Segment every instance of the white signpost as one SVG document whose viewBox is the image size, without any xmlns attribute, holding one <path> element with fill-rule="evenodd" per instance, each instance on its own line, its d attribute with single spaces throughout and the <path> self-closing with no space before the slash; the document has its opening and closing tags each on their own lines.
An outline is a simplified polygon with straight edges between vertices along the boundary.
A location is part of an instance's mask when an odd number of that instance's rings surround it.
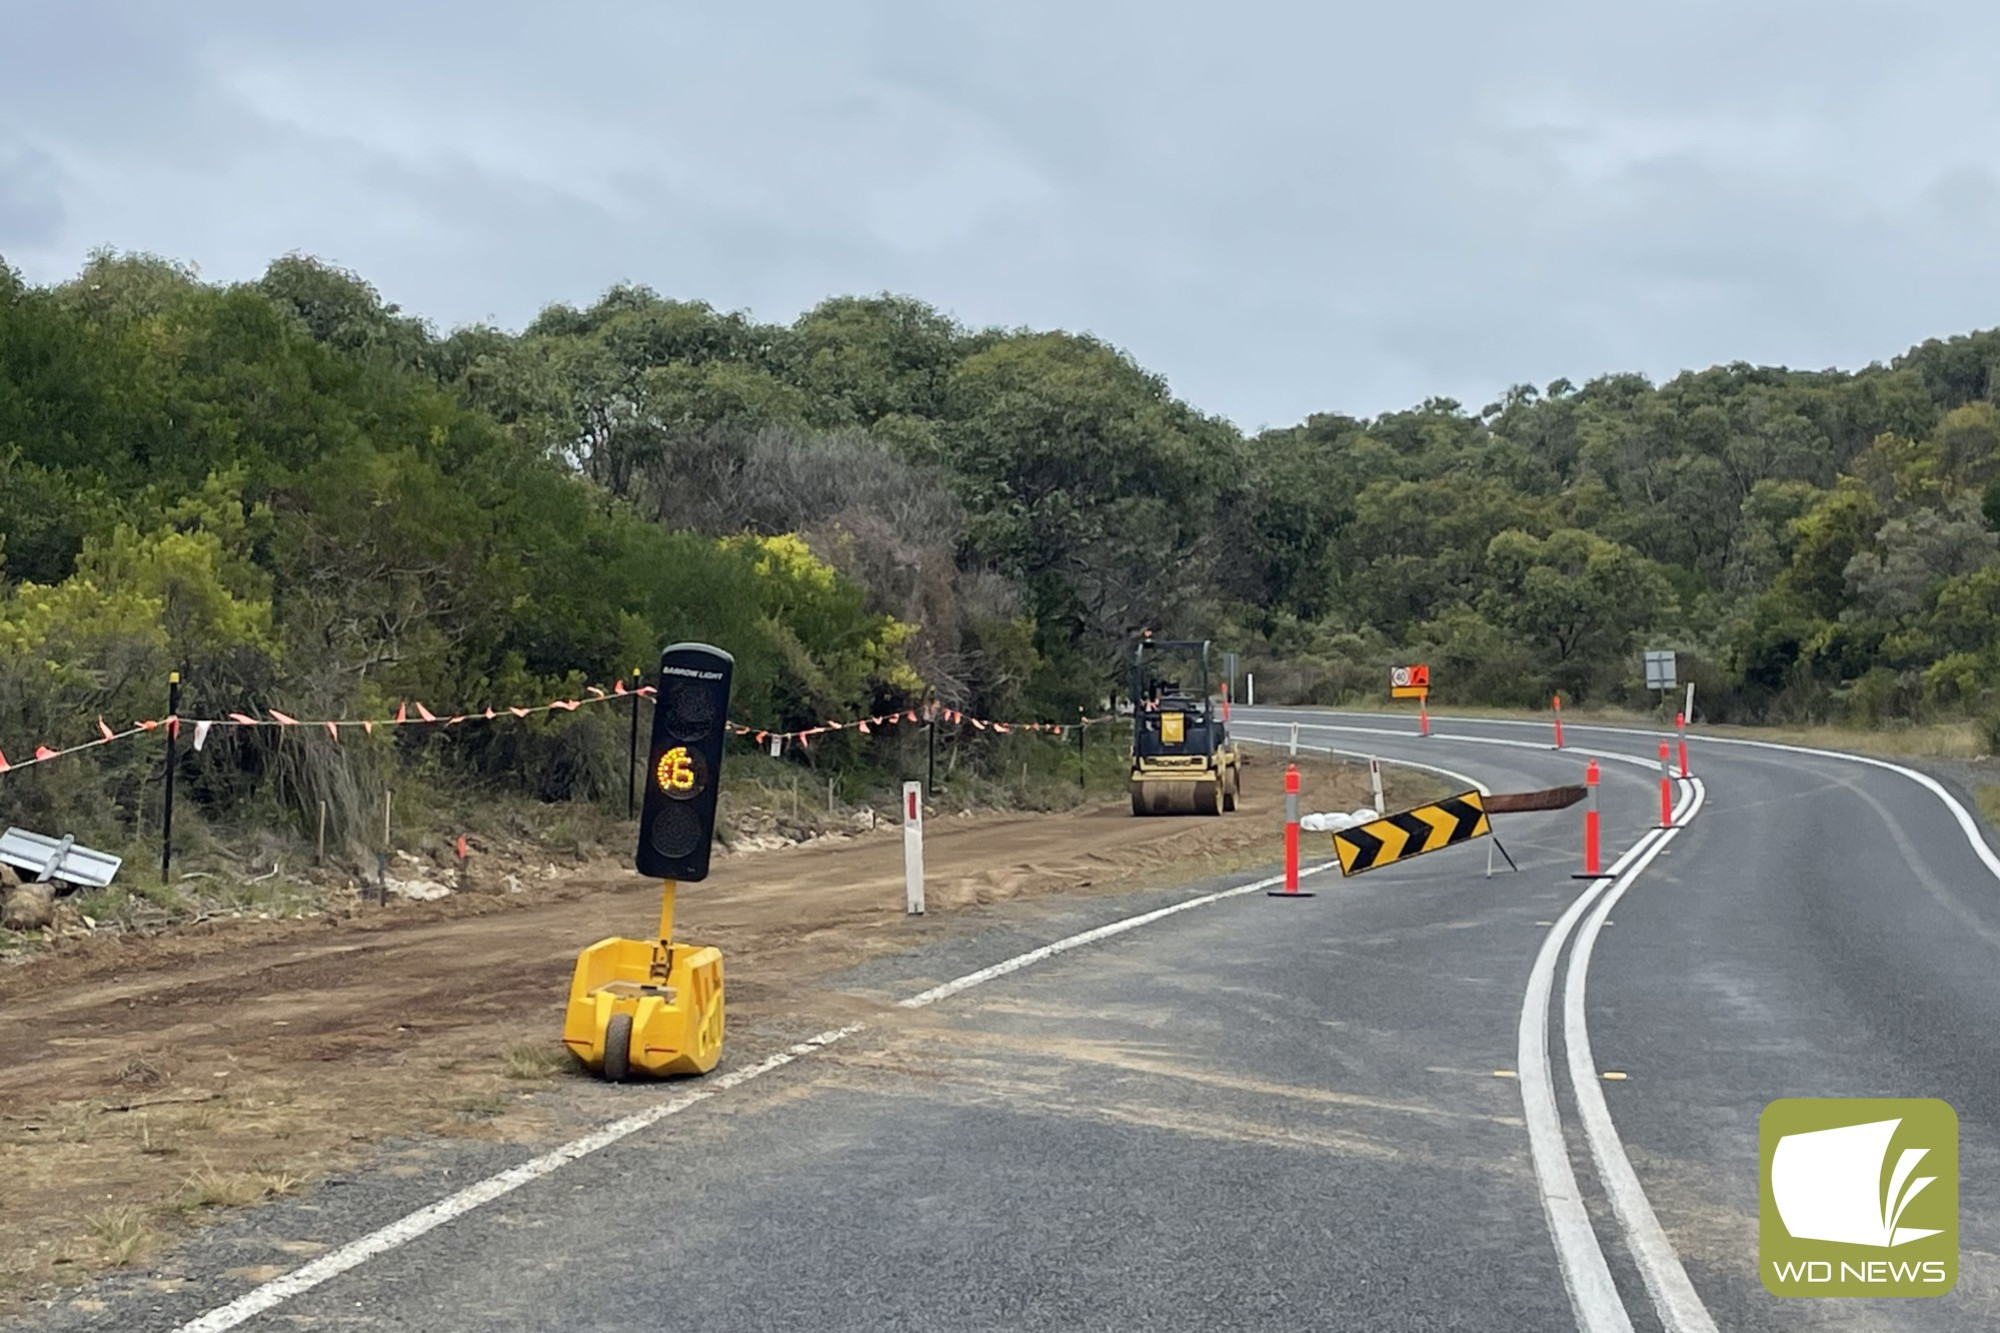
<svg viewBox="0 0 2000 1333">
<path fill-rule="evenodd" d="M 906 887 L 906 914 L 919 915 L 924 913 L 923 824 L 922 783 L 906 782 L 903 786 L 903 820 Z"/>
</svg>

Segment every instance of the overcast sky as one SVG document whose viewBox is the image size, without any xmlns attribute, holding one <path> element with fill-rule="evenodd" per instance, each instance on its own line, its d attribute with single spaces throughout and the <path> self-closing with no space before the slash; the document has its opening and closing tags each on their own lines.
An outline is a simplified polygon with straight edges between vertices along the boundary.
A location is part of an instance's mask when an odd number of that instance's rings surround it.
<svg viewBox="0 0 2000 1333">
<path fill-rule="evenodd" d="M 298 249 L 353 269 L 441 328 L 482 320 L 515 329 L 551 301 L 584 303 L 618 280 L 784 322 L 828 294 L 889 290 L 921 296 L 966 322 L 1089 330 L 1128 350 L 1196 405 L 1252 429 L 1327 409 L 1369 415 L 1442 394 L 1478 408 L 1512 383 L 1635 369 L 1656 377 L 1725 360 L 1859 367 L 1925 338 L 2000 324 L 2000 6 L 1989 0 L 1675 0 L 1671 3 L 1436 0 L 1358 5 L 1321 0 L 768 3 L 274 3 L 0 2 L 0 256 L 38 282 L 66 279 L 98 245 L 192 261 L 212 281 L 255 277 L 272 257 Z"/>
</svg>

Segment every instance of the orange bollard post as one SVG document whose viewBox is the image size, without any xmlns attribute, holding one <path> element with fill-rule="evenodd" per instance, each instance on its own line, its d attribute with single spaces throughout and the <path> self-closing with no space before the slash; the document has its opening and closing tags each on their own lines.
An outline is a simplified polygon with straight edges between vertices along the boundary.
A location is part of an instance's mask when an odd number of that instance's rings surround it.
<svg viewBox="0 0 2000 1333">
<path fill-rule="evenodd" d="M 1427 708 L 1427 693 L 1420 695 L 1420 735 L 1426 738 L 1430 735 Z"/>
<path fill-rule="evenodd" d="M 1285 839 L 1285 888 L 1267 890 L 1267 896 L 1286 897 L 1310 897 L 1314 894 L 1299 890 L 1299 802 L 1300 780 L 1296 764 L 1288 765 L 1285 777 L 1285 814 L 1286 818 Z"/>
<path fill-rule="evenodd" d="M 1587 765 L 1586 780 L 1589 802 L 1585 815 L 1584 843 L 1585 869 L 1583 873 L 1571 875 L 1576 879 L 1591 879 L 1609 877 L 1601 872 L 1600 841 L 1600 824 L 1598 806 L 1598 789 L 1600 773 L 1597 761 L 1593 758 Z"/>
<path fill-rule="evenodd" d="M 1560 750 L 1564 747 L 1561 713 L 1560 694 L 1553 696 L 1555 749 Z"/>
<path fill-rule="evenodd" d="M 1661 766 L 1660 790 L 1661 796 L 1661 822 L 1660 827 L 1664 829 L 1673 827 L 1672 816 L 1670 748 L 1668 742 L 1661 740 L 1659 747 L 1659 754 Z"/>
<path fill-rule="evenodd" d="M 1684 779 L 1689 778 L 1689 769 L 1685 731 L 1686 725 L 1686 718 L 1685 713 L 1677 713 L 1676 720 L 1678 735 L 1680 777 Z"/>
</svg>

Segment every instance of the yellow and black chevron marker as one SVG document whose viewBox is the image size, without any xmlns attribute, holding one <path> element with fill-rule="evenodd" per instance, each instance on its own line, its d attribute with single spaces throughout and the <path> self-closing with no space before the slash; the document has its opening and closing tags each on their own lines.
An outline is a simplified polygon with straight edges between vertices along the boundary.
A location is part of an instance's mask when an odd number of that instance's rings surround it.
<svg viewBox="0 0 2000 1333">
<path fill-rule="evenodd" d="M 1333 833 L 1333 841 L 1345 876 L 1491 834 L 1481 792 L 1471 791 Z"/>
</svg>

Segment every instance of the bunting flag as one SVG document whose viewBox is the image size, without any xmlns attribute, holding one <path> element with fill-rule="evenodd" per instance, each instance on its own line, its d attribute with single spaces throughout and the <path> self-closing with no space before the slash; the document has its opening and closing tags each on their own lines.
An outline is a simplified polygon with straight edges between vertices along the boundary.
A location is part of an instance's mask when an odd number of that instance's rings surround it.
<svg viewBox="0 0 2000 1333">
<path fill-rule="evenodd" d="M 271 707 L 263 717 L 252 711 L 229 711 L 220 718 L 186 719 L 194 724 L 193 749 L 202 751 L 214 727 L 293 727 L 324 728 L 333 744 L 339 744 L 341 727 L 358 726 L 371 738 L 378 720 L 385 726 L 440 724 L 441 719 L 420 701 L 399 701 L 393 719 L 300 719 Z M 817 726 L 789 732 L 751 726 L 733 721 L 727 723 L 737 736 L 752 737 L 760 748 L 774 740 L 808 746 L 812 737 L 851 729 L 872 737 L 886 727 L 927 724 L 923 713 L 914 708 L 887 714 L 849 720 L 827 719 Z M 511 704 L 502 709 L 489 704 L 477 711 L 451 714 L 441 724 L 453 727 L 474 719 L 493 721 L 507 715 L 524 720 L 537 713 L 573 712 L 588 704 L 624 697 L 656 696 L 656 686 L 629 687 L 619 678 L 610 691 L 588 684 L 582 686 L 587 698 L 553 699 L 539 708 Z M 11 771 L 165 728 L 171 738 L 179 738 L 183 719 L 177 716 L 136 721 L 125 731 L 114 731 L 101 715 L 96 718 L 98 738 L 63 750 L 38 743 L 30 759 L 12 763 L 0 751 L 0 772 Z M 1117 720 L 1115 716 L 1079 718 L 1076 724 L 1001 721 L 972 717 L 957 709 L 937 706 L 927 725 L 943 723 L 1009 735 L 1018 730 L 1062 738 L 1074 726 L 1086 728 Z"/>
</svg>

